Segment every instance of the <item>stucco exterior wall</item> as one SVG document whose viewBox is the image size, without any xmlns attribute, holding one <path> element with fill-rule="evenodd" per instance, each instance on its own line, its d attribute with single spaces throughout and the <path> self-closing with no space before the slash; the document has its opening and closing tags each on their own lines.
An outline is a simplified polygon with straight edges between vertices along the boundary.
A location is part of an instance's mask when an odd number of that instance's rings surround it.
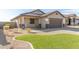
<svg viewBox="0 0 79 59">
<path fill-rule="evenodd" d="M 42 27 L 43 29 L 46 28 L 46 24 L 48 24 L 49 23 L 48 18 L 40 18 L 41 29 Z"/>
<path fill-rule="evenodd" d="M 40 19 L 41 21 L 41 28 L 45 28 L 45 22 L 46 24 L 45 19 L 46 18 L 42 18 Z"/>
<path fill-rule="evenodd" d="M 46 17 L 49 18 L 60 18 L 60 19 L 65 17 L 62 16 L 58 13 L 52 13 L 54 14 L 50 14 L 50 15 Z"/>
</svg>

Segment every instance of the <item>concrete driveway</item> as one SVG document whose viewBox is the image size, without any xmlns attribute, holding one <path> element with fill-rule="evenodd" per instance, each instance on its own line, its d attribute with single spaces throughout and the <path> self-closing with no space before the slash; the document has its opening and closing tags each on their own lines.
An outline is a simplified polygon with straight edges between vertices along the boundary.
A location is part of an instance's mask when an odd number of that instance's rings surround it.
<svg viewBox="0 0 79 59">
<path fill-rule="evenodd" d="M 63 33 L 70 34 L 75 34 L 79 35 L 79 26 L 70 26 L 68 27 L 61 28 L 57 28 L 45 29 L 37 30 L 32 30 L 37 32 L 35 33 L 37 34 L 59 34 Z"/>
</svg>

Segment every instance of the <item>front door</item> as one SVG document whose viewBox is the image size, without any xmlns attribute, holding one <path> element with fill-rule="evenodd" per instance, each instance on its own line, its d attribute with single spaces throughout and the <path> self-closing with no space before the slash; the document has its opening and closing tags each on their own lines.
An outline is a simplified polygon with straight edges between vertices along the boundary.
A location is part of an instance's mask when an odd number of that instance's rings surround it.
<svg viewBox="0 0 79 59">
<path fill-rule="evenodd" d="M 69 17 L 68 21 L 68 25 L 71 25 L 71 19 Z"/>
</svg>

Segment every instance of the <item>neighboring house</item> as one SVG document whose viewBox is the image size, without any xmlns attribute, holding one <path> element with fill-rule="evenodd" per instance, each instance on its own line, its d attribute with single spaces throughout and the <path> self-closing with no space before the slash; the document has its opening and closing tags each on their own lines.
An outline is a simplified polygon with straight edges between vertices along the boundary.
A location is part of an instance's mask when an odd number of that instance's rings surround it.
<svg viewBox="0 0 79 59">
<path fill-rule="evenodd" d="M 42 11 L 38 9 L 36 10 L 34 10 L 34 11 L 21 14 L 18 16 L 12 19 L 11 20 L 11 21 L 16 22 L 18 27 L 25 28 L 61 28 L 65 26 L 63 25 L 70 25 L 75 24 L 75 19 L 76 15 L 70 16 L 72 15 L 64 15 L 59 12 L 60 11 L 56 11 L 49 13 L 45 13 Z"/>
<path fill-rule="evenodd" d="M 77 22 L 76 17 L 77 17 L 76 14 L 67 14 L 69 15 L 64 15 L 66 20 L 66 25 L 76 25 L 76 20 Z"/>
<path fill-rule="evenodd" d="M 77 15 L 75 24 L 79 25 L 79 15 L 78 17 Z"/>
</svg>

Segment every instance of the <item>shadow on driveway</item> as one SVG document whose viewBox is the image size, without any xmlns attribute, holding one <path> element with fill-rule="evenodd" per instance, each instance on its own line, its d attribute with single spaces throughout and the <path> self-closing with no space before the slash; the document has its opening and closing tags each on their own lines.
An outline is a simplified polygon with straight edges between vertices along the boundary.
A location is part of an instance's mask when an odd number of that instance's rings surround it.
<svg viewBox="0 0 79 59">
<path fill-rule="evenodd" d="M 0 45 L 5 45 L 9 44 L 7 41 L 2 29 L 0 29 Z"/>
</svg>

